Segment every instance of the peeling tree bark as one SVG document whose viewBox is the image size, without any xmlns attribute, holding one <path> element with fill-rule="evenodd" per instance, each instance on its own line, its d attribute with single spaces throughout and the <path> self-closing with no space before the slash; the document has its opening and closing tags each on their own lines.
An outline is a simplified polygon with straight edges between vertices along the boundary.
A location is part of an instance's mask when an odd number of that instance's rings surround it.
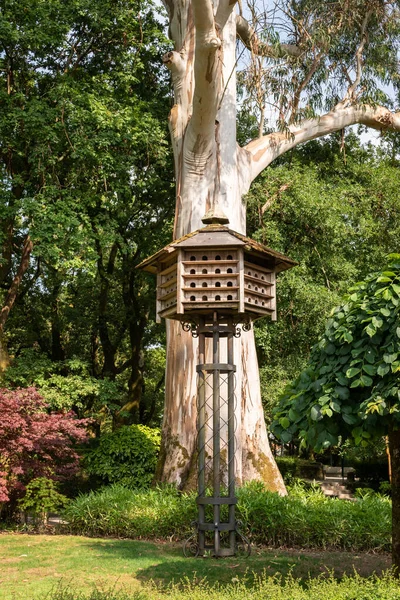
<svg viewBox="0 0 400 600">
<path fill-rule="evenodd" d="M 242 199 L 254 178 L 277 157 L 300 143 L 360 122 L 376 128 L 400 128 L 399 117 L 380 107 L 359 107 L 343 103 L 325 116 L 290 127 L 286 134 L 278 133 L 262 137 L 239 149 L 236 142 L 236 55 L 237 20 L 234 10 L 236 2 L 228 0 L 164 0 L 170 19 L 170 35 L 176 48 L 164 57 L 164 63 L 171 71 L 176 101 L 168 118 L 174 153 L 177 189 L 174 237 L 177 238 L 201 227 L 201 219 L 210 208 L 218 207 L 229 219 L 231 229 L 246 234 L 245 206 Z M 196 379 L 197 343 L 175 321 L 167 324 L 167 351 L 166 394 L 161 455 L 157 475 L 158 480 L 173 482 L 181 488 L 190 487 L 194 480 L 196 461 Z M 254 337 L 251 331 L 235 341 L 235 361 L 237 365 L 237 400 L 236 479 L 239 484 L 252 479 L 262 479 L 270 489 L 285 494 L 285 487 L 270 450 L 263 412 Z M 298 56 L 296 46 L 281 46 L 276 57 L 285 55 Z M 251 44 L 251 32 L 239 18 L 242 36 Z M 273 49 L 264 47 L 266 54 Z"/>
</svg>

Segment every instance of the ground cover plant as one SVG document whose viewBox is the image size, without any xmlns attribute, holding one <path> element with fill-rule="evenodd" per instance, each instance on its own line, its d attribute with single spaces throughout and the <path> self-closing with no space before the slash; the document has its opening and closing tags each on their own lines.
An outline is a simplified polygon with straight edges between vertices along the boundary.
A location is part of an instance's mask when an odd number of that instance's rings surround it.
<svg viewBox="0 0 400 600">
<path fill-rule="evenodd" d="M 229 599 L 248 598 L 303 598 L 301 585 L 292 581 L 291 575 L 305 584 L 310 576 L 314 578 L 324 574 L 327 578 L 332 570 L 339 579 L 345 574 L 354 575 L 353 566 L 361 576 L 369 577 L 375 572 L 381 575 L 390 567 L 389 554 L 373 554 L 334 552 L 287 551 L 255 548 L 249 558 L 239 557 L 217 560 L 211 557 L 203 559 L 184 558 L 181 544 L 102 538 L 87 538 L 79 536 L 4 534 L 0 536 L 0 600 L 40 599 L 55 600 L 76 600 L 90 597 L 94 600 L 124 600 L 128 598 L 146 600 L 159 600 L 171 598 L 225 598 Z M 315 586 L 314 598 L 319 589 L 321 599 L 342 597 L 333 595 L 342 587 L 333 580 Z M 360 586 L 375 592 L 393 588 L 392 580 L 383 578 L 381 582 L 356 580 Z M 369 598 L 386 598 L 377 594 Z M 283 580 L 271 579 L 278 574 Z M 352 590 L 356 586 L 352 578 Z M 329 590 L 323 595 L 325 587 Z"/>
<path fill-rule="evenodd" d="M 355 551 L 390 551 L 391 503 L 389 498 L 373 494 L 350 502 L 325 497 L 317 486 L 307 491 L 301 484 L 294 485 L 286 497 L 267 491 L 261 483 L 252 483 L 238 490 L 237 518 L 243 522 L 243 530 L 250 538 L 252 543 L 278 547 L 283 546 L 298 546 L 304 548 L 345 549 Z M 63 514 L 68 523 L 67 530 L 71 533 L 94 536 L 105 535 L 141 539 L 183 540 L 191 532 L 191 522 L 196 519 L 197 514 L 194 494 L 181 494 L 172 487 L 134 491 L 115 485 L 87 495 L 81 495 L 69 504 Z"/>
</svg>

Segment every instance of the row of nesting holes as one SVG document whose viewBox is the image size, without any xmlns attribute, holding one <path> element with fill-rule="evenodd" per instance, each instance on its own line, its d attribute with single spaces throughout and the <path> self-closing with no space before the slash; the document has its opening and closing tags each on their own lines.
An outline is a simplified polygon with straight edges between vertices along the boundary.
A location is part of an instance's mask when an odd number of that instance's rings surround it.
<svg viewBox="0 0 400 600">
<path fill-rule="evenodd" d="M 245 298 L 246 302 L 250 303 L 252 302 L 251 298 L 246 298 L 246 300 Z M 265 302 L 263 300 L 261 303 L 262 306 L 265 306 Z M 258 304 L 258 300 L 256 299 L 254 302 L 254 304 L 258 305 L 256 304 Z"/>
<path fill-rule="evenodd" d="M 232 281 L 228 281 L 227 283 L 227 287 L 233 287 L 233 283 Z M 215 283 L 215 287 L 221 287 L 221 282 L 217 281 Z M 196 287 L 196 283 L 195 282 L 191 282 L 190 285 L 190 287 L 194 288 Z M 203 282 L 201 287 L 208 287 L 208 283 L 207 282 Z M 214 285 L 214 282 L 213 283 Z"/>
<path fill-rule="evenodd" d="M 226 260 L 233 260 L 233 259 L 232 255 L 228 255 L 226 258 Z M 216 255 L 214 260 L 221 260 L 221 256 L 220 255 Z M 191 261 L 195 261 L 197 260 L 196 256 L 191 256 L 190 259 Z M 209 260 L 207 256 L 202 256 L 202 258 L 201 260 L 205 261 Z"/>
<path fill-rule="evenodd" d="M 232 268 L 228 268 L 226 272 L 229 274 L 231 274 L 233 273 L 233 269 Z M 221 272 L 222 271 L 218 268 L 215 269 L 215 274 L 220 274 Z M 196 274 L 196 270 L 195 269 L 191 269 L 190 272 L 190 274 L 194 275 Z M 208 270 L 206 269 L 202 269 L 202 274 L 208 274 Z"/>
<path fill-rule="evenodd" d="M 247 274 L 249 276 L 253 276 L 254 278 L 258 278 L 258 274 L 259 273 L 255 272 L 252 274 L 251 270 L 250 272 L 249 270 Z M 261 275 L 261 280 L 265 281 L 264 280 L 264 275 Z"/>
<path fill-rule="evenodd" d="M 215 301 L 220 301 L 221 299 L 222 298 L 218 295 L 216 295 L 215 298 L 212 299 Z M 196 300 L 196 296 L 191 296 L 190 299 L 190 301 L 195 302 Z M 232 295 L 228 295 L 227 298 L 228 301 L 234 300 L 233 299 Z M 202 296 L 202 301 L 207 301 L 208 299 L 208 297 L 206 296 Z"/>
<path fill-rule="evenodd" d="M 256 285 L 254 288 L 254 291 L 258 292 L 258 288 Z M 265 294 L 263 293 L 265 293 L 265 289 L 263 287 L 261 290 L 261 293 Z M 251 291 L 252 287 L 249 283 L 247 287 L 249 288 L 247 289 L 250 289 Z"/>
</svg>

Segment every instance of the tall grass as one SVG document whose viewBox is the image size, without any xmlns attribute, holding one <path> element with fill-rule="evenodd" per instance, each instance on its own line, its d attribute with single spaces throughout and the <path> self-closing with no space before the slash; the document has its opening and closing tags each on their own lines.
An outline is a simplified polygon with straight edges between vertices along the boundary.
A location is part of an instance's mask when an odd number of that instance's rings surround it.
<svg viewBox="0 0 400 600">
<path fill-rule="evenodd" d="M 391 502 L 388 498 L 375 495 L 357 499 L 353 502 L 325 497 L 319 489 L 306 490 L 300 486 L 294 486 L 286 497 L 269 492 L 259 482 L 244 486 L 238 490 L 237 518 L 243 522 L 241 528 L 253 543 L 277 547 L 284 546 L 296 546 L 304 548 L 341 549 L 352 551 L 375 551 L 390 550 L 391 534 Z M 69 532 L 92 536 L 116 536 L 132 538 L 183 540 L 189 533 L 192 521 L 196 519 L 197 513 L 195 494 L 181 494 L 171 487 L 142 491 L 134 491 L 115 485 L 74 499 L 62 515 L 68 523 Z"/>
<path fill-rule="evenodd" d="M 257 577 L 251 582 L 247 581 L 235 582 L 225 587 L 209 586 L 206 582 L 190 581 L 183 585 L 172 586 L 168 589 L 162 592 L 154 586 L 148 586 L 139 591 L 131 593 L 122 591 L 102 591 L 94 590 L 88 595 L 84 593 L 75 593 L 69 588 L 59 589 L 45 596 L 40 600 L 191 600 L 266 600 L 270 599 L 279 600 L 400 600 L 399 582 L 391 572 L 380 578 L 376 577 L 364 578 L 357 575 L 350 577 L 345 576 L 339 581 L 332 576 L 327 578 L 321 577 L 304 583 L 289 577 L 282 581 L 280 577 Z"/>
</svg>

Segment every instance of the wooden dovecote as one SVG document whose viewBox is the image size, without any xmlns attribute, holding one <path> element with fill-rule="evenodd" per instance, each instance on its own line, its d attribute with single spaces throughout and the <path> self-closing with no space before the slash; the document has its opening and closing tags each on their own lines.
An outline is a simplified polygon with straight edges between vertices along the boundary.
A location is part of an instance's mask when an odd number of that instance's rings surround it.
<svg viewBox="0 0 400 600">
<path fill-rule="evenodd" d="M 143 261 L 138 268 L 157 275 L 157 321 L 166 318 L 184 321 L 192 319 L 195 315 L 212 315 L 216 310 L 221 318 L 235 316 L 253 320 L 266 316 L 276 319 L 276 274 L 295 265 L 295 261 L 240 234 L 219 223 L 211 223 L 200 229 L 172 242 L 160 251 Z"/>
</svg>

